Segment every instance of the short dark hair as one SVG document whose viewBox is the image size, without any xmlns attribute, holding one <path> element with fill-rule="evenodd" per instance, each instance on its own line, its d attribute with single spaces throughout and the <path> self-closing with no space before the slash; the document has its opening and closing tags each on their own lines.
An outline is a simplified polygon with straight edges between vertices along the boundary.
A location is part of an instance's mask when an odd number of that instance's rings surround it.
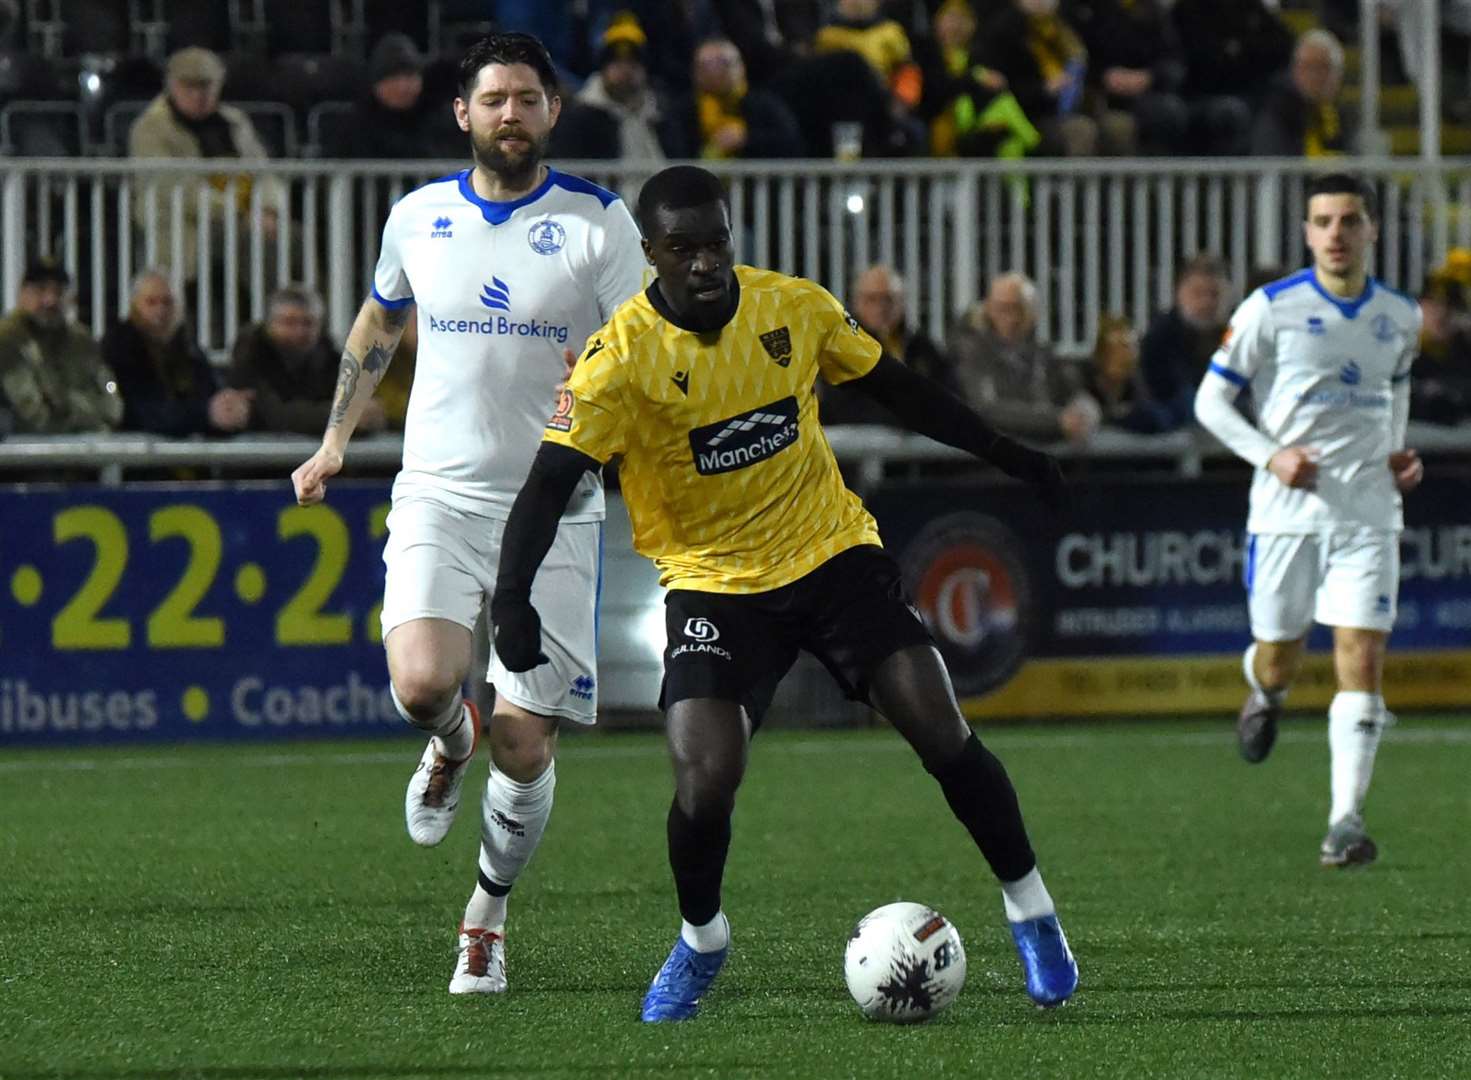
<svg viewBox="0 0 1471 1080">
<path fill-rule="evenodd" d="M 720 179 L 706 169 L 691 165 L 677 165 L 663 169 L 644 183 L 639 193 L 636 213 L 639 225 L 646 236 L 650 235 L 655 212 L 660 208 L 685 209 L 717 202 L 729 208 L 728 196 Z"/>
<path fill-rule="evenodd" d="M 1202 252 L 1194 255 L 1179 264 L 1175 278 L 1176 287 L 1192 276 L 1206 276 L 1224 280 L 1229 277 L 1228 264 L 1219 256 L 1210 252 Z"/>
<path fill-rule="evenodd" d="M 488 65 L 504 65 L 525 64 L 536 71 L 544 90 L 549 97 L 557 94 L 559 80 L 550 56 L 543 44 L 533 35 L 516 32 L 496 32 L 483 37 L 471 46 L 459 64 L 459 90 L 462 98 L 468 98 L 475 85 L 481 70 Z"/>
<path fill-rule="evenodd" d="M 1373 188 L 1358 176 L 1346 173 L 1331 173 L 1311 178 L 1306 186 L 1304 200 L 1304 214 L 1306 218 L 1308 204 L 1314 196 L 1324 194 L 1344 194 L 1357 196 L 1361 199 L 1368 217 L 1372 220 L 1377 220 L 1377 204 Z"/>
</svg>

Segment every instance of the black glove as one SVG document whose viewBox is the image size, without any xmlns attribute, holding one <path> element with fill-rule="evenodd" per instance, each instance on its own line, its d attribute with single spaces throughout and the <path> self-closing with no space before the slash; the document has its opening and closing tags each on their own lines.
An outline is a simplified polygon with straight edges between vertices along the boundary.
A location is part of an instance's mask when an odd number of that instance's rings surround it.
<svg viewBox="0 0 1471 1080">
<path fill-rule="evenodd" d="M 1067 482 L 1059 461 L 1051 455 L 1028 447 L 1006 436 L 1000 436 L 987 451 L 987 458 L 1009 476 L 1034 486 L 1045 503 L 1053 510 L 1059 510 L 1066 504 Z"/>
<path fill-rule="evenodd" d="M 492 598 L 491 611 L 492 633 L 496 652 L 503 665 L 511 672 L 526 672 L 550 660 L 541 650 L 541 622 L 537 612 L 528 599 L 512 598 L 497 594 Z"/>
</svg>

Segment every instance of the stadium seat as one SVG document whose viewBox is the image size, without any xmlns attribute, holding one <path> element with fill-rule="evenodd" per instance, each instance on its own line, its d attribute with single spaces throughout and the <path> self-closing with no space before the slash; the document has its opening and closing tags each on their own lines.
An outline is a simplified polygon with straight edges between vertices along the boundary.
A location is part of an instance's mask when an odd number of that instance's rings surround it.
<svg viewBox="0 0 1471 1080">
<path fill-rule="evenodd" d="M 345 101 L 325 101 L 311 108 L 307 115 L 306 127 L 307 141 L 303 148 L 303 157 L 324 157 L 325 135 L 324 128 L 352 111 L 353 103 Z"/>
<path fill-rule="evenodd" d="M 89 149 L 84 110 L 77 104 L 49 101 L 14 101 L 0 111 L 0 156 L 29 157 L 73 157 L 85 155 Z"/>
</svg>

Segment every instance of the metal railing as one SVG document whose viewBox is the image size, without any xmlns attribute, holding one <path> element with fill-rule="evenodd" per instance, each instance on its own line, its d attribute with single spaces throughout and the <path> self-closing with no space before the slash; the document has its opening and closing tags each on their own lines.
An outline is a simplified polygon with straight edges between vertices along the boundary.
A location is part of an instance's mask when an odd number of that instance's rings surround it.
<svg viewBox="0 0 1471 1080">
<path fill-rule="evenodd" d="M 1120 313 L 1141 325 L 1171 302 L 1175 266 L 1184 258 L 1208 250 L 1227 259 L 1238 291 L 1260 265 L 1291 267 L 1303 264 L 1302 216 L 1304 184 L 1326 164 L 1293 159 L 1041 161 L 1014 163 L 921 160 L 710 163 L 729 183 L 739 258 L 813 279 L 842 295 L 856 271 L 876 260 L 897 266 L 909 286 L 911 319 L 938 338 L 998 272 L 1020 269 L 1039 284 L 1040 333 L 1066 353 L 1090 349 L 1101 313 Z M 428 179 L 463 168 L 463 163 L 242 162 L 223 174 L 221 162 L 30 160 L 6 162 L 0 176 L 0 297 L 11 306 L 28 253 L 58 255 L 78 282 L 81 318 L 97 333 L 126 308 L 130 276 L 140 266 L 164 264 L 187 293 L 201 343 L 217 354 L 227 349 L 243 323 L 261 317 L 266 294 L 281 280 L 301 281 L 325 295 L 330 329 L 344 334 L 371 280 L 383 222 L 393 201 Z M 1364 158 L 1332 162 L 1368 175 L 1380 193 L 1382 222 L 1374 269 L 1389 285 L 1414 291 L 1453 244 L 1471 246 L 1471 159 L 1416 162 Z M 653 167 L 640 163 L 574 162 L 558 165 L 629 195 Z M 269 209 L 280 225 L 272 234 L 263 225 Z"/>
</svg>

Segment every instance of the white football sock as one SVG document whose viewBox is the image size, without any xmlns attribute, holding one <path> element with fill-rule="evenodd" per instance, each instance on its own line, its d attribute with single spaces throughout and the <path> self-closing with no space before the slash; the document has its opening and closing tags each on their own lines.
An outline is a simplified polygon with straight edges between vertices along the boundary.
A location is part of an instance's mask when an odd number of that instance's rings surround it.
<svg viewBox="0 0 1471 1080">
<path fill-rule="evenodd" d="M 698 927 L 681 919 L 681 937 L 685 943 L 697 952 L 704 953 L 716 952 L 728 946 L 730 939 L 730 931 L 728 921 L 721 910 L 707 923 Z"/>
<path fill-rule="evenodd" d="M 427 721 L 418 720 L 402 702 L 394 685 L 390 682 L 390 694 L 396 710 L 404 721 L 439 738 L 437 750 L 454 760 L 460 760 L 469 755 L 474 742 L 474 731 L 469 723 L 468 711 L 463 708 L 463 694 L 457 690 L 451 703 L 437 716 Z"/>
<path fill-rule="evenodd" d="M 492 895 L 478 883 L 465 910 L 463 922 L 465 926 L 497 930 L 503 927 L 506 919 L 507 895 Z"/>
<path fill-rule="evenodd" d="M 1328 731 L 1331 760 L 1331 793 L 1330 824 L 1360 812 L 1369 786 L 1386 715 L 1382 695 L 1361 691 L 1340 691 L 1330 703 Z"/>
<path fill-rule="evenodd" d="M 1006 916 L 1009 922 L 1019 922 L 1055 914 L 1055 905 L 1043 881 L 1038 868 L 1034 866 L 1033 870 L 1017 881 L 1001 883 Z"/>
<path fill-rule="evenodd" d="M 481 873 L 492 882 L 507 887 L 513 885 L 530 860 L 540 841 L 552 808 L 555 783 L 555 765 L 553 761 L 540 777 L 526 784 L 518 783 L 492 767 L 482 800 L 482 840 L 479 862 Z"/>
<path fill-rule="evenodd" d="M 1273 704 L 1279 704 L 1285 699 L 1287 691 L 1285 687 L 1273 690 L 1268 690 L 1262 686 L 1254 670 L 1254 663 L 1258 645 L 1254 641 L 1243 653 L 1243 673 L 1246 680 L 1251 687 L 1267 696 Z"/>
</svg>

